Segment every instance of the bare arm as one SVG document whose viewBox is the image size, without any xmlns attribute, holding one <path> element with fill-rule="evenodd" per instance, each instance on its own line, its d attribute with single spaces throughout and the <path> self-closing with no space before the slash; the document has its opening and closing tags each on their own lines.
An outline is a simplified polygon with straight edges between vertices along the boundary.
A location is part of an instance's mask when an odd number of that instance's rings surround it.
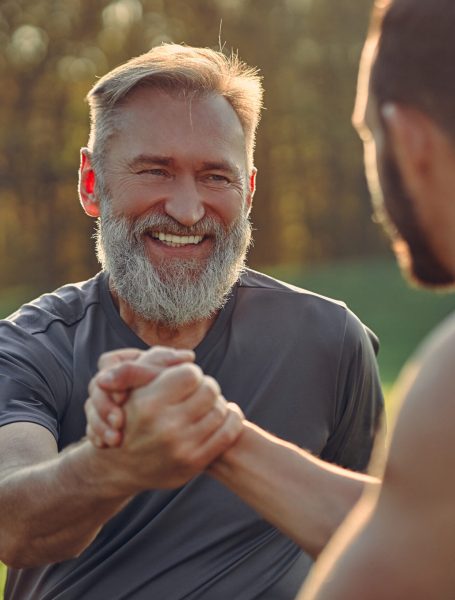
<svg viewBox="0 0 455 600">
<path fill-rule="evenodd" d="M 7 425 L 0 429 L 0 453 L 2 460 L 0 475 L 0 560 L 12 566 L 28 566 L 59 561 L 79 554 L 94 538 L 103 524 L 135 494 L 146 489 L 178 487 L 201 471 L 235 440 L 241 430 L 241 414 L 229 406 L 221 396 L 215 382 L 203 375 L 199 368 L 192 365 L 181 365 L 170 368 L 153 382 L 132 395 L 126 411 L 128 423 L 121 449 L 99 450 L 89 442 L 81 442 L 58 455 L 54 438 L 47 430 L 37 425 L 22 423 Z"/>
<path fill-rule="evenodd" d="M 334 532 L 359 498 L 366 483 L 377 486 L 379 481 L 369 476 L 349 471 L 320 460 L 309 453 L 268 433 L 251 423 L 246 422 L 241 435 L 235 444 L 211 465 L 209 472 L 238 495 L 268 520 L 299 544 L 306 552 L 315 557 L 320 553 Z"/>
<path fill-rule="evenodd" d="M 411 598 L 418 600 L 433 598 L 448 600 L 454 597 L 455 583 L 454 561 L 455 557 L 455 481 L 453 475 L 455 452 L 455 439 L 453 432 L 455 413 L 453 365 L 455 360 L 454 342 L 455 334 L 443 333 L 427 349 L 420 364 L 410 366 L 403 387 L 408 390 L 394 433 L 382 489 L 366 494 L 324 552 L 299 596 L 299 600 L 350 600 L 355 597 L 370 600 Z"/>
<path fill-rule="evenodd" d="M 0 454 L 2 458 L 2 466 L 0 474 L 0 559 L 10 566 L 19 567 L 63 560 L 80 553 L 96 535 L 103 523 L 119 510 L 128 499 L 128 494 L 118 492 L 109 477 L 111 471 L 99 468 L 104 460 L 97 449 L 87 442 L 79 444 L 58 455 L 55 440 L 47 429 L 33 423 L 16 423 L 0 428 Z"/>
</svg>

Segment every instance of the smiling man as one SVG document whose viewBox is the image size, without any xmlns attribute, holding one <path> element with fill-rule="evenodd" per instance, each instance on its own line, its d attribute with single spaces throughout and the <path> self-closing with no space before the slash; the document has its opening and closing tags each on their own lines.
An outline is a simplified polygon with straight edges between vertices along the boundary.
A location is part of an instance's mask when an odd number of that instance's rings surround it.
<svg viewBox="0 0 455 600">
<path fill-rule="evenodd" d="M 251 236 L 251 226 L 248 218 L 254 189 L 254 170 L 248 178 L 243 128 L 234 110 L 223 96 L 211 95 L 192 101 L 186 97 L 170 97 L 167 92 L 140 88 L 130 94 L 124 103 L 115 128 L 117 135 L 109 142 L 109 153 L 103 160 L 104 181 L 109 181 L 95 198 L 86 186 L 93 174 L 89 151 L 82 150 L 81 195 L 86 210 L 94 217 L 102 213 L 98 247 L 100 260 L 110 276 L 111 285 L 123 319 L 136 331 L 142 319 L 147 325 L 145 341 L 151 345 L 157 343 L 156 328 L 164 325 L 179 336 L 173 339 L 174 346 L 195 347 L 204 334 L 238 277 Z M 193 332 L 196 321 L 200 323 L 197 340 Z M 192 332 L 190 342 L 183 339 L 188 329 Z"/>
<path fill-rule="evenodd" d="M 100 79 L 89 94 L 92 124 L 88 147 L 81 151 L 80 197 L 86 213 L 99 219 L 97 247 L 103 271 L 88 282 L 64 287 L 24 307 L 0 326 L 0 559 L 9 565 L 5 598 L 163 599 L 284 600 L 293 598 L 315 557 L 361 492 L 367 476 L 351 473 L 313 456 L 359 471 L 366 467 L 383 405 L 374 355 L 376 339 L 344 305 L 285 284 L 243 267 L 252 231 L 249 218 L 255 186 L 254 139 L 263 100 L 259 76 L 235 57 L 204 49 L 167 44 L 126 63 Z M 90 380 L 90 398 L 96 398 L 110 382 L 106 366 L 118 364 L 110 383 L 124 377 L 124 390 L 113 396 L 119 403 L 129 397 L 124 409 L 105 416 L 121 429 L 103 430 L 95 444 L 82 440 L 87 423 L 83 409 Z M 286 527 L 283 513 L 274 510 L 285 489 L 300 499 L 294 505 L 300 528 Z M 232 489 L 268 518 L 278 512 L 275 521 L 307 551 L 275 528 L 220 482 Z M 96 429 L 94 405 L 88 402 L 89 434 Z"/>
</svg>

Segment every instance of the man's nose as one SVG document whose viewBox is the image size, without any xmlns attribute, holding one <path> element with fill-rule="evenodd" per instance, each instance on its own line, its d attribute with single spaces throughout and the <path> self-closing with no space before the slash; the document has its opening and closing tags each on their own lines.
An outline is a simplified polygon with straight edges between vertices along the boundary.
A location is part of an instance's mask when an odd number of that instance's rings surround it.
<svg viewBox="0 0 455 600">
<path fill-rule="evenodd" d="M 166 213 L 181 224 L 187 226 L 192 226 L 201 220 L 205 214 L 205 208 L 201 192 L 197 187 L 197 183 L 192 177 L 182 177 L 174 184 L 172 192 L 166 200 L 164 206 Z"/>
</svg>

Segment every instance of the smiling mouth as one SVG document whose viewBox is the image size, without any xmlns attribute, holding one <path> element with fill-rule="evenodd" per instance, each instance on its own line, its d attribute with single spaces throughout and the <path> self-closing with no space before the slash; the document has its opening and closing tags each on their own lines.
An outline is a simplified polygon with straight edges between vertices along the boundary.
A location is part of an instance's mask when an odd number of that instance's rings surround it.
<svg viewBox="0 0 455 600">
<path fill-rule="evenodd" d="M 154 239 L 159 241 L 165 245 L 171 247 L 179 247 L 187 245 L 198 245 L 204 240 L 206 236 L 198 235 L 179 235 L 153 231 L 149 235 Z"/>
</svg>

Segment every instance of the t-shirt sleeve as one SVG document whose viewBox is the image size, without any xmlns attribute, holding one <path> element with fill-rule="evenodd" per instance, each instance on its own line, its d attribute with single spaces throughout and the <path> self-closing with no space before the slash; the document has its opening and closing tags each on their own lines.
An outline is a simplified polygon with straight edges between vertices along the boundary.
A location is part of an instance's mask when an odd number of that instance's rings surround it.
<svg viewBox="0 0 455 600">
<path fill-rule="evenodd" d="M 321 458 L 353 470 L 362 471 L 366 470 L 371 457 L 373 446 L 383 418 L 384 404 L 377 363 L 375 354 L 379 347 L 378 338 L 360 322 L 354 314 L 348 311 L 337 376 L 335 411 L 335 427 L 322 453 Z"/>
<path fill-rule="evenodd" d="M 67 382 L 61 365 L 50 350 L 44 346 L 37 336 L 31 334 L 15 324 L 7 321 L 1 321 L 0 326 L 0 426 L 16 422 L 32 422 L 46 427 L 58 440 L 59 430 L 59 422 L 65 409 L 65 400 L 68 396 Z"/>
</svg>

